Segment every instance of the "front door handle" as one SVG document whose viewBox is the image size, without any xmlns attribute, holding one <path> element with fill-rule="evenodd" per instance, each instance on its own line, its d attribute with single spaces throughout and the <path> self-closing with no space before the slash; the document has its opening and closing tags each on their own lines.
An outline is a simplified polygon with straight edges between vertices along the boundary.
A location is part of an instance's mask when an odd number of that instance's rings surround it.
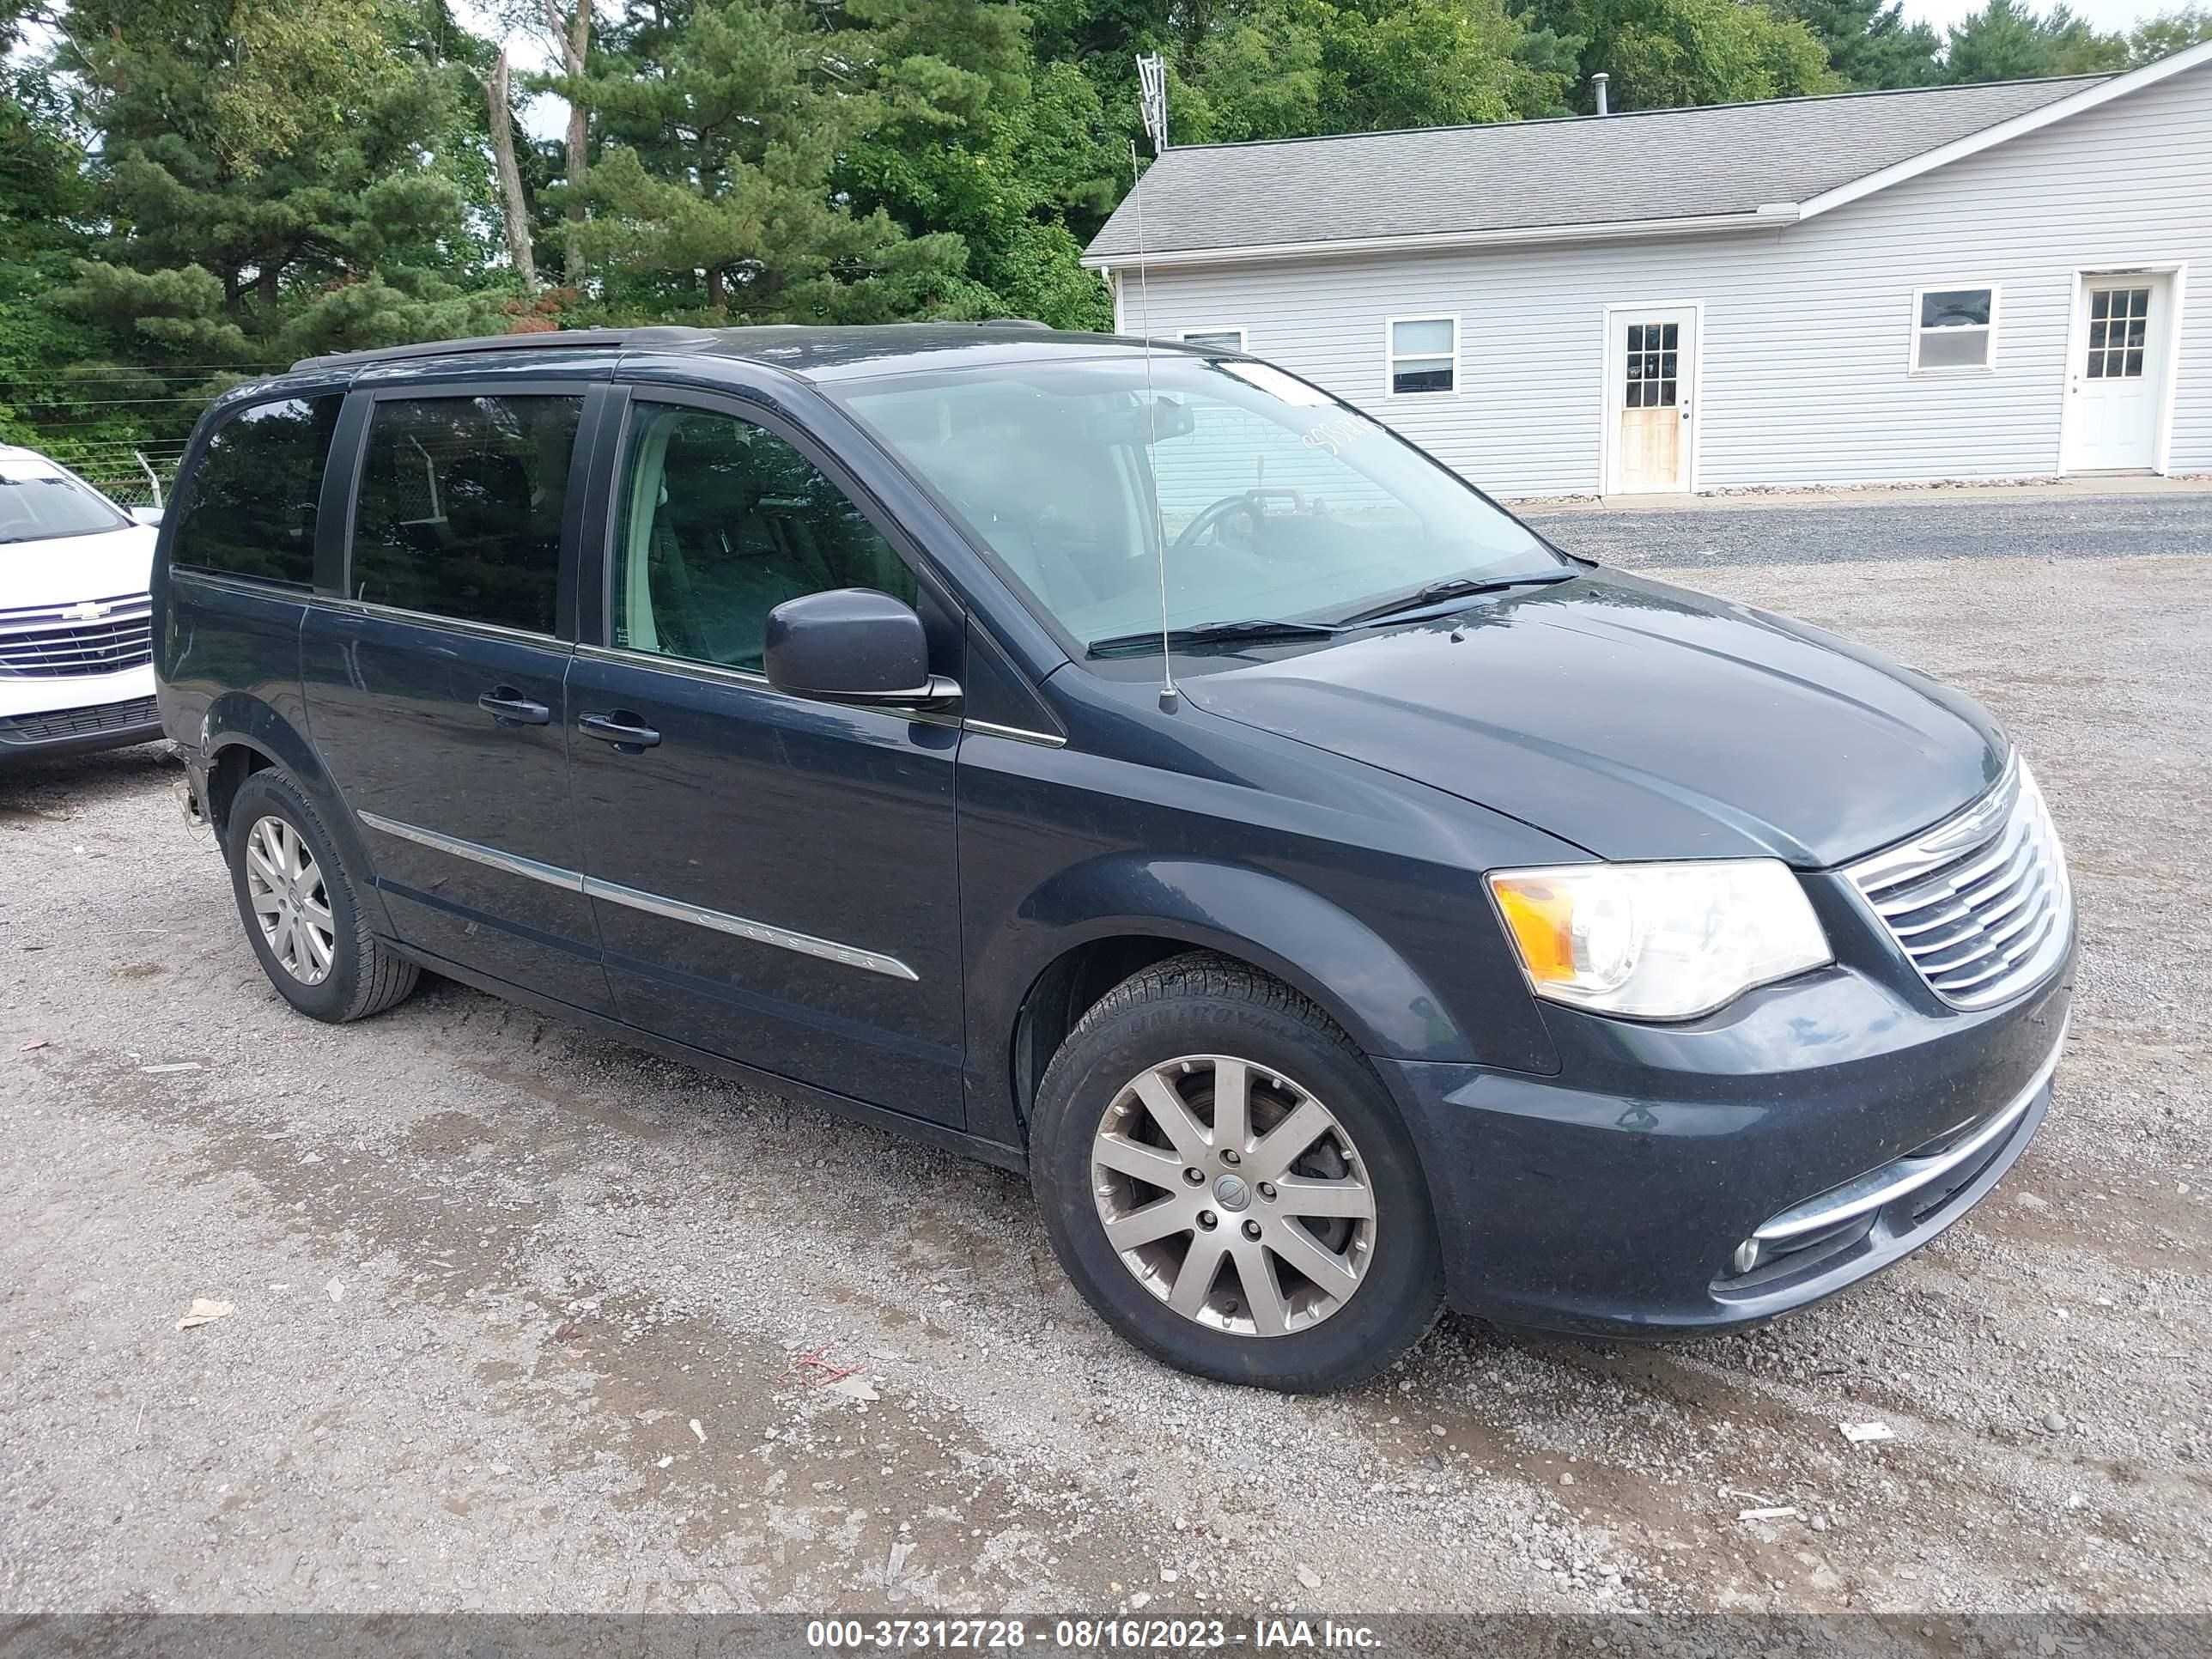
<svg viewBox="0 0 2212 1659">
<path fill-rule="evenodd" d="M 546 704 L 527 698 L 516 688 L 502 684 L 481 695 L 477 700 L 478 708 L 493 715 L 500 724 L 544 726 L 550 722 L 550 710 Z"/>
<path fill-rule="evenodd" d="M 579 719 L 579 728 L 584 734 L 611 744 L 622 751 L 634 753 L 660 744 L 660 732 L 644 724 L 641 718 L 626 710 L 617 710 L 605 714 L 586 714 Z"/>
</svg>

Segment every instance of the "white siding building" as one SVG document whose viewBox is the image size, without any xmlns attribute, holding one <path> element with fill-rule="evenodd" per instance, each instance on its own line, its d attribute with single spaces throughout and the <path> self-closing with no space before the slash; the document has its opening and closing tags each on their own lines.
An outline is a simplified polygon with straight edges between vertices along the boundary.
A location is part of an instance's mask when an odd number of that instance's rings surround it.
<svg viewBox="0 0 2212 1659">
<path fill-rule="evenodd" d="M 1305 375 L 1399 429 L 1492 492 L 1510 496 L 2047 477 L 2076 473 L 2212 471 L 2212 296 L 2188 294 L 2212 269 L 2212 43 L 2122 76 L 1844 95 L 1739 106 L 1255 144 L 1170 148 L 1100 234 L 1085 259 L 1107 275 L 1121 331 L 1237 345 Z"/>
</svg>

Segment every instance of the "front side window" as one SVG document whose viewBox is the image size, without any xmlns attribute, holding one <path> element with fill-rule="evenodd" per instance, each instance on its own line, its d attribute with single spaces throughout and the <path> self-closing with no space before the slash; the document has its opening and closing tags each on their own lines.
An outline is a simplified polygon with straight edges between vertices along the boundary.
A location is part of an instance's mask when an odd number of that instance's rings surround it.
<svg viewBox="0 0 2212 1659">
<path fill-rule="evenodd" d="M 177 522 L 171 559 L 176 566 L 306 587 L 313 585 L 319 507 L 325 469 L 343 399 L 332 395 L 261 403 L 241 410 L 214 433 L 173 512 Z"/>
<path fill-rule="evenodd" d="M 1392 396 L 1446 392 L 1455 390 L 1457 360 L 1457 319 L 1448 317 L 1393 319 L 1389 325 L 1389 390 Z"/>
<path fill-rule="evenodd" d="M 374 408 L 353 532 L 347 592 L 356 599 L 436 616 L 550 635 L 555 629 L 561 534 L 582 400 L 566 395 L 382 399 Z"/>
<path fill-rule="evenodd" d="M 612 587 L 613 644 L 631 649 L 747 671 L 761 670 L 767 617 L 778 604 L 811 593 L 847 587 L 872 587 L 914 605 L 917 592 L 913 573 L 846 495 L 793 446 L 759 426 L 732 416 L 692 407 L 639 402 L 629 417 Z"/>
<path fill-rule="evenodd" d="M 1992 365 L 1996 289 L 1983 288 L 1917 290 L 1915 295 L 1913 371 L 1986 369 Z"/>
<path fill-rule="evenodd" d="M 125 527 L 131 521 L 89 489 L 46 463 L 0 460 L 0 544 L 19 544 L 90 534 Z"/>
<path fill-rule="evenodd" d="M 1163 563 L 1170 628 L 1254 618 L 1334 622 L 1437 581 L 1560 570 L 1562 562 L 1533 533 L 1376 422 L 1269 365 L 1165 354 L 1146 364 L 1135 353 L 851 382 L 831 392 L 957 514 L 1004 571 L 1079 647 L 1160 625 Z"/>
</svg>

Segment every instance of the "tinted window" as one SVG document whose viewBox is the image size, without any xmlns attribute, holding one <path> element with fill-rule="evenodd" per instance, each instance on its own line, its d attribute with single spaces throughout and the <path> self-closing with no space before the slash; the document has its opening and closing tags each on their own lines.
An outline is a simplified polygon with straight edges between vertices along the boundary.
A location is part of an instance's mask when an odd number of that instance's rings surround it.
<svg viewBox="0 0 2212 1659">
<path fill-rule="evenodd" d="M 124 527 L 130 522 L 94 493 L 67 476 L 39 463 L 0 462 L 0 545 L 100 532 Z"/>
<path fill-rule="evenodd" d="M 623 511 L 614 578 L 614 644 L 677 657 L 756 670 L 762 665 L 766 617 L 776 605 L 811 592 L 854 586 L 878 589 L 913 604 L 917 597 L 914 575 L 845 495 L 794 447 L 764 429 L 735 417 L 677 406 L 639 404 L 631 411 L 622 498 Z"/>
<path fill-rule="evenodd" d="M 307 586 L 313 583 L 318 506 L 325 465 L 343 398 L 331 396 L 259 404 L 242 410 L 214 434 L 184 493 L 172 556 L 173 564 Z"/>
<path fill-rule="evenodd" d="M 581 400 L 572 397 L 517 396 L 380 401 L 374 409 L 353 534 L 348 592 L 360 600 L 548 635 L 554 631 L 561 533 Z"/>
</svg>

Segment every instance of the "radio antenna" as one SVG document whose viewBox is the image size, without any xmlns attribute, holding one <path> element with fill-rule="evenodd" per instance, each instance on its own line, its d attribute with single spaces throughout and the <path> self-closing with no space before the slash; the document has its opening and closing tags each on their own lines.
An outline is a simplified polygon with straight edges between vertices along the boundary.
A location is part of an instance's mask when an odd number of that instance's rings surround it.
<svg viewBox="0 0 2212 1659">
<path fill-rule="evenodd" d="M 1146 472 L 1150 483 L 1158 562 L 1162 653 L 1162 681 L 1158 700 L 1163 711 L 1173 713 L 1180 699 L 1172 675 L 1166 538 L 1157 478 L 1158 401 L 1153 385 L 1146 242 L 1139 153 L 1133 137 L 1130 143 L 1137 262 L 1139 283 L 1139 316 L 1149 432 Z M 1138 58 L 1141 115 L 1157 160 L 1165 147 L 1165 88 L 1164 59 L 1157 53 Z"/>
</svg>

